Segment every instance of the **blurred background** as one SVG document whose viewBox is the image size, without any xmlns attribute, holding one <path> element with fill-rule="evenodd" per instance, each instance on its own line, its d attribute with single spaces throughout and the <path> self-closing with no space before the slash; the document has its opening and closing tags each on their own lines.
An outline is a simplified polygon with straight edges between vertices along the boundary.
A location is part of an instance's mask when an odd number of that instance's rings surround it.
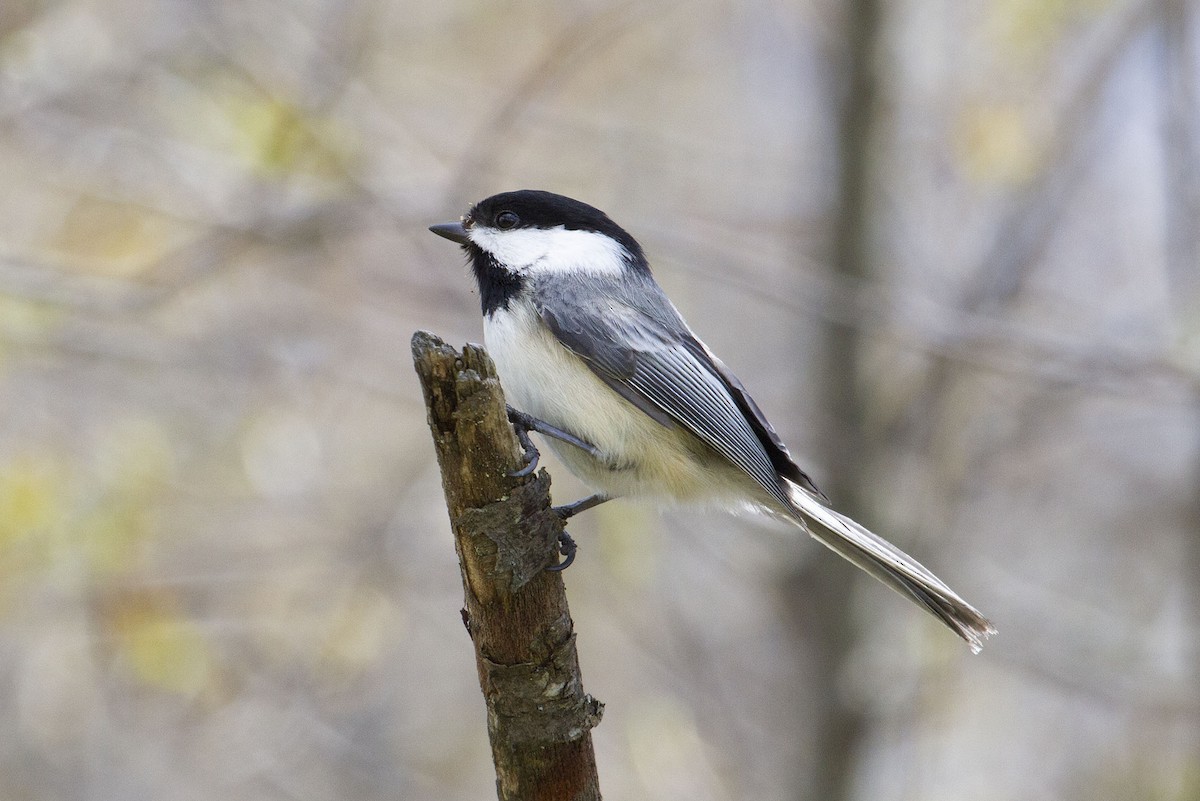
<svg viewBox="0 0 1200 801">
<path fill-rule="evenodd" d="M 581 556 L 566 575 L 587 689 L 608 705 L 595 739 L 605 798 L 675 800 L 1200 799 L 1200 257 L 1199 24 L 1185 0 L 517 2 L 362 0 L 4 0 L 0 15 L 0 797 L 7 799 L 481 799 L 494 797 L 493 775 L 452 543 L 408 342 L 419 327 L 458 343 L 482 338 L 478 299 L 460 251 L 425 231 L 498 190 L 548 188 L 600 206 L 644 243 L 659 279 L 698 332 L 749 386 L 800 462 L 838 505 L 913 553 L 995 621 L 1000 633 L 978 657 L 930 618 L 790 530 L 752 519 L 611 503 L 571 523 Z M 548 458 L 560 503 L 585 491 Z"/>
</svg>

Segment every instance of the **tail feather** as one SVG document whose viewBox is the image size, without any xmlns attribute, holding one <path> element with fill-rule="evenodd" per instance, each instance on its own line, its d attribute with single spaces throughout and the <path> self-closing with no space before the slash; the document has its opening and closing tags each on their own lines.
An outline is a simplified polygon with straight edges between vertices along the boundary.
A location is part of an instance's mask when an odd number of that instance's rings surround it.
<svg viewBox="0 0 1200 801">
<path fill-rule="evenodd" d="M 789 484 L 794 508 L 802 517 L 816 523 L 819 527 L 809 527 L 810 534 L 824 545 L 893 589 L 908 597 L 938 619 L 968 643 L 973 653 L 978 653 L 982 648 L 984 640 L 997 631 L 988 620 L 925 567 L 896 547 L 851 519 L 831 509 L 819 498 L 799 486 Z"/>
</svg>

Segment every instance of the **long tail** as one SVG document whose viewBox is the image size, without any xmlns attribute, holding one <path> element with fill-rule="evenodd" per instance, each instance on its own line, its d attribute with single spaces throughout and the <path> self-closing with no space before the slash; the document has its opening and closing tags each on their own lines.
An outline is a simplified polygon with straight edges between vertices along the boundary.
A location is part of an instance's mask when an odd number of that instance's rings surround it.
<svg viewBox="0 0 1200 801">
<path fill-rule="evenodd" d="M 991 623 L 925 567 L 899 549 L 851 519 L 829 508 L 821 499 L 804 489 L 789 482 L 794 508 L 802 516 L 819 525 L 808 527 L 810 534 L 825 546 L 924 608 L 966 641 L 974 654 L 981 650 L 985 639 L 996 632 Z"/>
</svg>

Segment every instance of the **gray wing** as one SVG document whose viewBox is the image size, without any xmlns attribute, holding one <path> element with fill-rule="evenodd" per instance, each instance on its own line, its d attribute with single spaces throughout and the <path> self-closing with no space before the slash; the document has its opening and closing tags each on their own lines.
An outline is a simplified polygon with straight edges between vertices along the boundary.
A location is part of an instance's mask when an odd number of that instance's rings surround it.
<svg viewBox="0 0 1200 801">
<path fill-rule="evenodd" d="M 984 617 L 918 562 L 862 526 L 830 508 L 803 473 L 791 461 L 781 442 L 738 380 L 691 333 L 657 287 L 643 285 L 634 289 L 606 287 L 611 293 L 577 291 L 571 295 L 546 293 L 538 305 L 543 322 L 565 346 L 582 358 L 597 376 L 651 417 L 668 425 L 681 425 L 749 475 L 798 520 L 811 519 L 819 525 L 805 527 L 819 541 L 887 585 L 917 603 L 966 640 L 975 652 L 995 629 Z M 789 493 L 783 479 L 793 480 L 808 492 Z"/>
<path fill-rule="evenodd" d="M 791 481 L 801 486 L 823 500 L 828 501 L 826 496 L 792 460 L 788 449 L 739 379 L 698 339 L 693 336 L 684 346 L 698 352 L 698 357 L 706 358 L 726 385 L 734 400 L 745 414 L 777 472 Z"/>
<path fill-rule="evenodd" d="M 590 304 L 577 297 L 574 302 L 555 302 L 543 299 L 538 308 L 545 325 L 568 349 L 580 356 L 599 378 L 648 415 L 664 424 L 683 426 L 754 479 L 787 509 L 793 504 L 779 477 L 799 475 L 798 483 L 811 488 L 809 479 L 790 460 L 784 446 L 743 387 L 690 332 L 664 297 L 661 309 L 650 303 L 638 303 L 644 309 L 609 297 Z M 776 462 L 784 462 L 789 469 L 781 471 Z"/>
</svg>

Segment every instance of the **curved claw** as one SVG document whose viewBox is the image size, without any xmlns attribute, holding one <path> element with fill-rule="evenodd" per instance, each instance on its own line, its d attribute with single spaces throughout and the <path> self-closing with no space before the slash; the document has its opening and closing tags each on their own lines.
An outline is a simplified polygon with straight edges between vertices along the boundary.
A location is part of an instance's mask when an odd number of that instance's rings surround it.
<svg viewBox="0 0 1200 801">
<path fill-rule="evenodd" d="M 513 428 L 522 447 L 526 463 L 524 467 L 514 471 L 510 471 L 508 475 L 512 477 L 524 477 L 532 474 L 537 467 L 540 459 L 540 453 L 529 436 L 527 430 L 518 425 Z"/>
<path fill-rule="evenodd" d="M 565 530 L 558 536 L 559 553 L 564 557 L 563 561 L 545 568 L 546 572 L 560 572 L 564 570 L 572 564 L 575 558 L 577 550 L 577 545 L 571 536 Z"/>
<path fill-rule="evenodd" d="M 518 470 L 512 471 L 507 474 L 511 477 L 521 478 L 530 475 L 536 470 L 539 459 L 539 454 L 534 452 L 531 459 L 527 462 L 526 466 Z"/>
</svg>

